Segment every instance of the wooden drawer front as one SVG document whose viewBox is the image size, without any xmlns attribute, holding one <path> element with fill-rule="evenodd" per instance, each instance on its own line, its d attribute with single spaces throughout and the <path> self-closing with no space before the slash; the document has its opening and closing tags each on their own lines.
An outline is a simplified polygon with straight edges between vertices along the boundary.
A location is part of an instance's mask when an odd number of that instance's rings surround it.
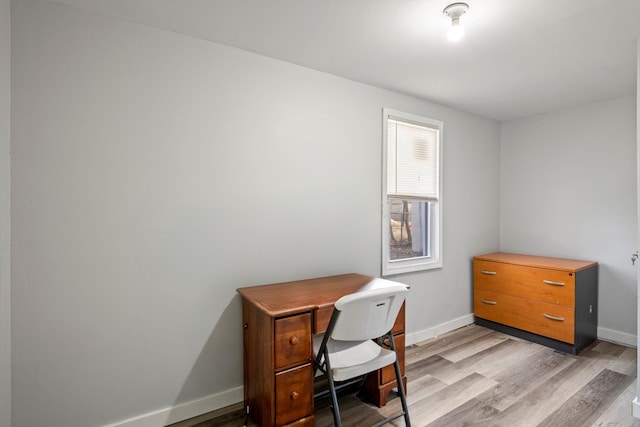
<svg viewBox="0 0 640 427">
<path fill-rule="evenodd" d="M 474 293 L 474 312 L 475 316 L 551 338 L 572 344 L 575 342 L 574 334 L 575 316 L 574 309 L 524 298 L 515 297 L 511 295 L 488 291 L 477 288 Z"/>
<path fill-rule="evenodd" d="M 401 374 L 404 375 L 405 345 L 405 337 L 404 333 L 399 335 L 394 335 L 394 343 L 396 348 L 396 352 L 400 366 Z M 389 365 L 381 369 L 381 376 L 380 385 L 396 380 L 395 369 L 393 365 Z"/>
<path fill-rule="evenodd" d="M 320 309 L 315 310 L 314 323 L 314 334 L 319 334 L 325 332 L 327 328 L 334 309 L 333 305 L 329 307 L 318 308 Z"/>
<path fill-rule="evenodd" d="M 404 333 L 405 329 L 405 303 L 404 302 L 399 312 L 393 327 L 392 330 L 394 334 Z"/>
<path fill-rule="evenodd" d="M 276 319 L 275 324 L 275 369 L 280 369 L 292 366 L 312 360 L 311 333 L 311 313 L 305 313 L 289 317 Z"/>
<path fill-rule="evenodd" d="M 334 309 L 334 305 L 330 307 L 325 307 L 315 310 L 314 323 L 314 333 L 317 334 L 325 332 L 327 328 Z M 405 328 L 405 303 L 403 303 L 392 329 L 394 333 L 399 333 L 404 332 Z"/>
<path fill-rule="evenodd" d="M 481 260 L 475 260 L 474 265 L 474 287 L 487 290 L 505 293 L 530 299 L 542 301 L 567 307 L 575 307 L 575 274 L 565 271 L 521 266 Z"/>
<path fill-rule="evenodd" d="M 281 372 L 277 374 L 275 383 L 276 389 L 276 426 L 283 426 L 299 419 L 313 415 L 313 388 L 314 382 L 312 365 L 310 363 L 305 365 Z"/>
</svg>

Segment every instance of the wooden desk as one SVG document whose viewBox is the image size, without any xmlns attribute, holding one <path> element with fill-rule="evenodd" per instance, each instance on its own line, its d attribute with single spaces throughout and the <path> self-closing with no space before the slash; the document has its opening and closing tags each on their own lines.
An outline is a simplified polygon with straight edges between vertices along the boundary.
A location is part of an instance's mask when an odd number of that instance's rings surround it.
<svg viewBox="0 0 640 427">
<path fill-rule="evenodd" d="M 282 283 L 241 288 L 236 290 L 242 295 L 244 336 L 244 403 L 259 426 L 315 426 L 313 401 L 314 387 L 313 358 L 313 334 L 321 333 L 326 330 L 335 303 L 340 297 L 361 290 L 382 287 L 394 282 L 357 274 L 342 275 Z M 384 406 L 389 392 L 397 385 L 392 364 L 368 376 L 364 386 L 375 405 Z M 394 326 L 394 339 L 406 391 L 406 379 L 404 375 L 405 325 L 404 304 Z"/>
</svg>

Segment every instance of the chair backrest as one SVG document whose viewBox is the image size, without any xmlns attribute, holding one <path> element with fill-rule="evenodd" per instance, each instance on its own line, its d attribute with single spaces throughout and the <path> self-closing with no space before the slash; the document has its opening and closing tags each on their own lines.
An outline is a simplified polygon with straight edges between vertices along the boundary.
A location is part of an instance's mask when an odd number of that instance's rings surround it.
<svg viewBox="0 0 640 427">
<path fill-rule="evenodd" d="M 346 295 L 336 301 L 335 307 L 337 318 L 330 334 L 331 339 L 345 341 L 360 341 L 380 337 L 391 330 L 408 292 L 407 286 L 398 283 L 375 289 L 365 290 Z"/>
</svg>

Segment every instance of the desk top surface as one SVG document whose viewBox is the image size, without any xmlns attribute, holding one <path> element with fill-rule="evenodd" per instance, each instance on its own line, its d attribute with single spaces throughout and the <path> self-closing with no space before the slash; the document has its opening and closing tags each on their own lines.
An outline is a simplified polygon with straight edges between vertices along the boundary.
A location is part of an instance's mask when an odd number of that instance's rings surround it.
<svg viewBox="0 0 640 427">
<path fill-rule="evenodd" d="M 319 309 L 333 306 L 336 301 L 342 296 L 362 290 L 379 288 L 391 285 L 398 285 L 396 282 L 364 275 L 352 273 L 348 274 L 310 279 L 280 283 L 239 288 L 236 290 L 244 298 L 271 316 L 282 316 L 308 310 Z"/>
</svg>

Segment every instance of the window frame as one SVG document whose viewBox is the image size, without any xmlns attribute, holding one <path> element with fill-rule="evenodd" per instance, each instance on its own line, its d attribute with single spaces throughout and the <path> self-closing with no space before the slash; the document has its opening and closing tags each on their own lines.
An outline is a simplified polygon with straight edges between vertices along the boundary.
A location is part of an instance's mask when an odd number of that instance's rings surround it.
<svg viewBox="0 0 640 427">
<path fill-rule="evenodd" d="M 382 276 L 388 276 L 397 274 L 442 268 L 443 262 L 442 225 L 443 197 L 442 191 L 443 187 L 443 137 L 444 125 L 442 121 L 387 108 L 383 108 L 382 163 Z M 391 260 L 390 249 L 390 206 L 388 202 L 389 197 L 387 188 L 388 156 L 388 125 L 389 119 L 429 128 L 436 129 L 438 133 L 437 142 L 438 146 L 437 171 L 438 182 L 437 189 L 438 193 L 436 198 L 421 198 L 414 195 L 403 197 L 393 196 L 402 200 L 429 201 L 429 223 L 425 226 L 428 230 L 427 244 L 429 248 L 430 256 Z"/>
</svg>

